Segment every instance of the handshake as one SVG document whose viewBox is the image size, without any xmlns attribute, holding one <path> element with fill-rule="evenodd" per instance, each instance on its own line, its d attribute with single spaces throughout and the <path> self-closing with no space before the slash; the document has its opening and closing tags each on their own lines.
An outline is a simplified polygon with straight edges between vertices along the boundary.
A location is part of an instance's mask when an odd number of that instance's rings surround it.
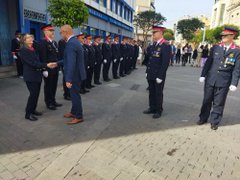
<svg viewBox="0 0 240 180">
<path fill-rule="evenodd" d="M 48 63 L 47 66 L 48 68 L 53 69 L 57 67 L 58 65 L 58 64 L 54 62 L 55 63 Z"/>
</svg>

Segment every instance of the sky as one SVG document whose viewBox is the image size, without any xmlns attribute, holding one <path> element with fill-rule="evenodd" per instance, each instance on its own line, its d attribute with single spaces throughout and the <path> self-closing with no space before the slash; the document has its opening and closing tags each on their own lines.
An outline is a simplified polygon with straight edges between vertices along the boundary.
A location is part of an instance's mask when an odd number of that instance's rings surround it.
<svg viewBox="0 0 240 180">
<path fill-rule="evenodd" d="M 188 15 L 193 16 L 204 15 L 210 18 L 211 18 L 211 14 L 213 5 L 214 4 L 214 0 L 155 0 L 155 4 L 156 10 L 157 13 L 161 13 L 167 20 L 168 21 L 164 22 L 163 26 L 173 29 L 173 25 L 180 19 L 183 17 Z"/>
</svg>

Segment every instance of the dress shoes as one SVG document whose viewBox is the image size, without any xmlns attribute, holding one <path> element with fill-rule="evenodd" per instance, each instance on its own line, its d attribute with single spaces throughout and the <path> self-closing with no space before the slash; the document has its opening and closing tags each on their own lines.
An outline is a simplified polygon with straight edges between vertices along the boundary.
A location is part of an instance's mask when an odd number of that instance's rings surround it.
<svg viewBox="0 0 240 180">
<path fill-rule="evenodd" d="M 69 100 L 70 102 L 71 98 L 70 96 L 65 96 L 64 98 L 65 100 Z"/>
<path fill-rule="evenodd" d="M 38 119 L 38 118 L 32 115 L 25 115 L 25 119 L 32 121 L 37 121 Z"/>
<path fill-rule="evenodd" d="M 115 77 L 113 78 L 115 79 L 119 79 L 121 78 L 117 76 Z"/>
<path fill-rule="evenodd" d="M 56 107 L 61 107 L 62 105 L 62 104 L 55 102 L 53 105 Z"/>
<path fill-rule="evenodd" d="M 206 121 L 199 120 L 198 122 L 197 120 L 197 125 L 202 125 L 208 122 Z"/>
<path fill-rule="evenodd" d="M 52 105 L 48 105 L 47 108 L 51 110 L 56 110 L 56 106 Z"/>
<path fill-rule="evenodd" d="M 68 118 L 75 118 L 75 115 L 71 113 L 67 113 L 63 115 L 65 116 L 63 117 Z"/>
<path fill-rule="evenodd" d="M 157 119 L 161 117 L 161 113 L 155 113 L 152 117 L 153 119 Z"/>
<path fill-rule="evenodd" d="M 213 130 L 217 130 L 218 129 L 218 125 L 216 124 L 211 124 L 211 129 Z"/>
<path fill-rule="evenodd" d="M 99 85 L 103 84 L 100 82 L 95 82 L 94 84 Z"/>
<path fill-rule="evenodd" d="M 108 82 L 112 81 L 110 80 L 112 79 L 106 79 L 103 81 Z"/>
<path fill-rule="evenodd" d="M 90 88 L 94 88 L 95 86 L 94 85 L 90 85 Z"/>
<path fill-rule="evenodd" d="M 125 75 L 123 74 L 121 74 L 120 77 L 125 77 Z"/>
<path fill-rule="evenodd" d="M 83 122 L 83 119 L 77 118 L 75 118 L 73 119 L 66 124 L 71 125 L 73 125 L 78 123 Z"/>
<path fill-rule="evenodd" d="M 149 109 L 146 110 L 142 112 L 145 114 L 155 114 L 156 112 L 156 111 Z"/>
<path fill-rule="evenodd" d="M 42 113 L 35 110 L 32 114 L 38 116 L 42 116 Z"/>
</svg>

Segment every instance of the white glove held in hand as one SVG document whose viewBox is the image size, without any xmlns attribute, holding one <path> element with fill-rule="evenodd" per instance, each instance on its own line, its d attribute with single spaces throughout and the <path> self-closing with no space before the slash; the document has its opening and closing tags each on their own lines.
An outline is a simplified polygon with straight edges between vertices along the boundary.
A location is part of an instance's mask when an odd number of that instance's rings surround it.
<svg viewBox="0 0 240 180">
<path fill-rule="evenodd" d="M 117 61 L 117 59 L 114 59 L 114 63 L 118 62 Z"/>
<path fill-rule="evenodd" d="M 15 55 L 12 56 L 14 57 L 12 58 L 17 59 L 17 56 Z"/>
<path fill-rule="evenodd" d="M 202 84 L 203 83 L 205 82 L 205 77 L 200 77 L 199 80 Z"/>
<path fill-rule="evenodd" d="M 147 78 L 147 73 L 145 75 Z"/>
<path fill-rule="evenodd" d="M 49 77 L 48 76 L 48 71 L 43 71 L 42 73 L 45 78 Z"/>
<path fill-rule="evenodd" d="M 162 80 L 158 78 L 156 78 L 156 81 L 159 85 L 162 81 Z"/>
<path fill-rule="evenodd" d="M 123 57 L 121 57 L 120 60 L 121 62 L 123 59 Z"/>
<path fill-rule="evenodd" d="M 103 62 L 106 64 L 107 62 L 107 60 L 105 58 Z"/>
<path fill-rule="evenodd" d="M 235 92 L 237 89 L 237 87 L 233 85 L 230 85 L 229 89 L 231 90 L 229 91 Z"/>
</svg>

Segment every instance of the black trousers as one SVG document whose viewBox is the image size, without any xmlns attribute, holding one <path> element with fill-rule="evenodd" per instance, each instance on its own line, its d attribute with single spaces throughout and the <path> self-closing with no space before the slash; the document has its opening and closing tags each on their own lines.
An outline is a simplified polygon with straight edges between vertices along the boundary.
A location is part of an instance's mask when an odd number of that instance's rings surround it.
<svg viewBox="0 0 240 180">
<path fill-rule="evenodd" d="M 164 85 L 165 81 L 163 79 L 163 82 L 159 84 L 155 81 L 157 80 L 148 80 L 149 88 L 149 106 L 152 111 L 156 111 L 157 113 L 161 113 L 163 110 L 163 93 Z"/>
<path fill-rule="evenodd" d="M 118 72 L 119 64 L 120 63 L 118 58 L 116 62 L 115 63 L 113 59 L 112 66 L 112 70 L 113 78 L 116 78 L 118 76 Z"/>
<path fill-rule="evenodd" d="M 120 61 L 119 75 L 121 76 L 122 75 L 126 74 L 125 68 L 126 64 L 126 60 L 124 57 L 123 60 Z"/>
<path fill-rule="evenodd" d="M 21 60 L 19 56 L 16 60 L 17 76 L 18 75 L 19 76 L 23 76 L 23 65 Z"/>
<path fill-rule="evenodd" d="M 133 69 L 136 69 L 137 59 L 137 57 L 134 57 L 133 62 Z"/>
<path fill-rule="evenodd" d="M 57 88 L 58 79 L 59 73 L 59 69 L 57 68 L 53 69 L 49 69 L 48 72 L 48 76 L 46 79 L 44 76 L 44 90 L 45 102 L 47 106 L 56 103 L 56 99 L 55 99 Z"/>
<path fill-rule="evenodd" d="M 188 56 L 189 55 L 185 54 L 182 56 L 182 65 L 185 66 L 188 60 Z"/>
<path fill-rule="evenodd" d="M 180 64 L 181 59 L 181 55 L 176 55 L 176 64 Z"/>
<path fill-rule="evenodd" d="M 227 96 L 229 89 L 229 87 L 218 87 L 212 86 L 208 84 L 205 84 L 204 91 L 204 96 L 200 114 L 199 116 L 201 121 L 206 122 L 207 122 L 211 112 L 210 123 L 213 124 L 217 125 L 221 122 L 225 104 Z M 211 111 L 212 108 L 212 113 Z"/>
<path fill-rule="evenodd" d="M 100 76 L 101 72 L 102 64 L 96 64 L 94 67 L 94 83 L 100 82 Z"/>
<path fill-rule="evenodd" d="M 111 63 L 111 62 L 109 59 L 106 64 L 105 62 L 103 65 L 103 80 L 108 80 L 109 78 L 109 71 Z"/>
<path fill-rule="evenodd" d="M 94 67 L 89 67 L 87 70 L 87 74 L 86 85 L 87 89 L 88 87 L 89 89 L 92 84 L 92 81 L 93 77 Z"/>
<path fill-rule="evenodd" d="M 42 82 L 26 82 L 27 87 L 29 91 L 30 95 L 29 95 L 26 107 L 26 116 L 28 116 L 32 114 L 36 109 L 38 101 L 40 91 L 41 83 Z"/>
</svg>

